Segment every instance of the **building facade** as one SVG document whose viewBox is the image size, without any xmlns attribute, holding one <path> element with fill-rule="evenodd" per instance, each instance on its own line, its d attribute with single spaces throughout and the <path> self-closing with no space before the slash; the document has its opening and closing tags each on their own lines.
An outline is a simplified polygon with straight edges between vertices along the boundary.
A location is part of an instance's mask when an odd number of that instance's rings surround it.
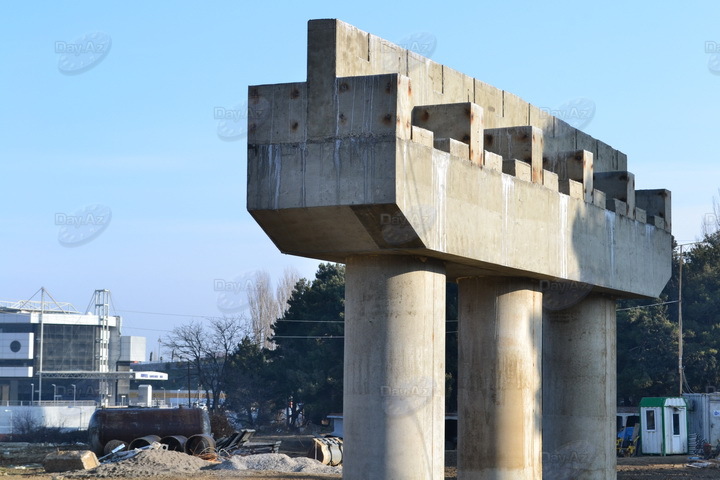
<svg viewBox="0 0 720 480">
<path fill-rule="evenodd" d="M 129 371 L 131 363 L 143 361 L 145 353 L 145 338 L 121 336 L 122 317 L 115 315 L 103 314 L 103 308 L 98 309 L 98 314 L 77 312 L 70 304 L 26 302 L 0 302 L 0 401 L 14 403 L 56 401 L 95 401 L 102 404 L 115 403 L 124 384 L 112 372 Z"/>
</svg>

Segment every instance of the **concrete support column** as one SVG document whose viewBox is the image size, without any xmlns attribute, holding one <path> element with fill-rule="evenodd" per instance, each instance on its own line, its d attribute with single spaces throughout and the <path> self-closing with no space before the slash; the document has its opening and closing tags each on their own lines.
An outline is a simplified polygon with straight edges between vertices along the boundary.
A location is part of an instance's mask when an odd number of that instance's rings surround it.
<svg viewBox="0 0 720 480">
<path fill-rule="evenodd" d="M 405 256 L 353 256 L 346 261 L 344 396 L 344 437 L 343 480 L 383 479 L 442 480 L 444 475 L 444 402 L 445 348 L 445 270 L 443 264 L 437 260 Z"/>
<path fill-rule="evenodd" d="M 458 457 L 458 480 L 538 480 L 542 476 L 541 387 L 542 296 L 539 282 L 525 279 L 503 277 L 459 279 Z"/>
<path fill-rule="evenodd" d="M 545 312 L 543 330 L 543 463 L 545 479 L 603 480 L 616 478 L 616 459 L 615 446 L 616 424 L 616 308 L 614 299 L 599 294 L 592 294 L 572 307 L 561 311 Z"/>
</svg>

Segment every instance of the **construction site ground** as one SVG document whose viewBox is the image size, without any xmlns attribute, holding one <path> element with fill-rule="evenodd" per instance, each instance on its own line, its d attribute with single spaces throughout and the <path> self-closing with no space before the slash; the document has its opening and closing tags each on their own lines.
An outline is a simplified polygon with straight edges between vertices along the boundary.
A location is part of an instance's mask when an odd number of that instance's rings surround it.
<svg viewBox="0 0 720 480">
<path fill-rule="evenodd" d="M 657 456 L 641 456 L 618 459 L 617 476 L 618 480 L 681 479 L 701 479 L 720 478 L 720 462 L 706 462 L 705 468 L 695 468 L 687 465 L 691 463 L 686 455 L 661 457 Z M 64 478 L 84 478 L 76 472 L 69 473 L 45 473 L 41 464 L 47 454 L 60 450 L 84 449 L 83 445 L 70 446 L 66 445 L 57 446 L 49 445 L 0 443 L 0 475 L 25 480 L 60 480 Z M 188 478 L 214 480 L 227 477 L 264 480 L 319 479 L 342 478 L 337 474 L 293 473 L 270 471 L 226 470 L 199 470 L 191 475 L 173 472 L 173 462 L 168 462 L 167 469 L 161 465 L 149 474 L 146 469 L 129 469 L 121 476 L 93 475 L 92 471 L 88 471 L 85 478 L 123 479 L 152 477 L 176 480 Z M 304 456 L 312 447 L 312 435 L 279 435 L 277 436 L 258 436 L 253 440 L 264 441 L 282 440 L 280 452 L 292 457 Z M 446 480 L 456 479 L 456 455 L 454 451 L 447 451 L 445 475 Z"/>
</svg>

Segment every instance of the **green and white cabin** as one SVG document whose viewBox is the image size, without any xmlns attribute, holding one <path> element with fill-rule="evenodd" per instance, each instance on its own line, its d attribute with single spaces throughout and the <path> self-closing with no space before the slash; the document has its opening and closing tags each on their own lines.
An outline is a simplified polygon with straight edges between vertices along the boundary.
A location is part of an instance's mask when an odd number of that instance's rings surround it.
<svg viewBox="0 0 720 480">
<path fill-rule="evenodd" d="M 686 399 L 679 397 L 644 397 L 640 401 L 641 448 L 642 454 L 659 455 L 688 454 L 688 421 Z"/>
</svg>

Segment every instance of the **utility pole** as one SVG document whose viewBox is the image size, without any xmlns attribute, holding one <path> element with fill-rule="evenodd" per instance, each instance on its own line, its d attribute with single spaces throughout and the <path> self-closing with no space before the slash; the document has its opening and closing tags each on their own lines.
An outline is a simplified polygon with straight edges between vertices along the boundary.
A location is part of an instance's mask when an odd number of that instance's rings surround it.
<svg viewBox="0 0 720 480">
<path fill-rule="evenodd" d="M 690 242 L 682 244 L 678 244 L 679 250 L 679 257 L 678 300 L 678 363 L 679 385 L 679 395 L 682 396 L 683 392 L 683 386 L 685 381 L 684 377 L 683 354 L 683 328 L 682 305 L 683 268 L 684 262 L 683 247 L 689 245 L 695 245 L 705 243 L 705 241 L 700 241 L 698 242 Z"/>
<path fill-rule="evenodd" d="M 190 361 L 188 358 L 187 363 L 187 373 L 188 399 L 188 408 L 192 407 L 191 406 L 191 398 L 190 377 Z"/>
<path fill-rule="evenodd" d="M 44 320 L 45 300 L 44 302 L 45 290 L 43 286 L 41 289 L 41 310 L 39 315 L 40 333 L 39 352 L 38 381 L 38 395 L 39 405 L 42 405 L 42 389 L 43 361 L 44 339 Z"/>
<path fill-rule="evenodd" d="M 682 397 L 683 391 L 684 374 L 683 363 L 683 331 L 682 308 L 682 276 L 684 260 L 683 257 L 683 243 L 680 246 L 679 265 L 678 298 L 678 362 L 679 384 L 679 396 Z"/>
</svg>

